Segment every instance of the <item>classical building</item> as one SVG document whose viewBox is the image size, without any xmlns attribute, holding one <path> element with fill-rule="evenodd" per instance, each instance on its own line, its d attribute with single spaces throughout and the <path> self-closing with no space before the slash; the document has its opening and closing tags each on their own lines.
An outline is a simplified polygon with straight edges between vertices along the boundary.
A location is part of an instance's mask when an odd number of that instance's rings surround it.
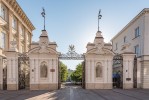
<svg viewBox="0 0 149 100">
<path fill-rule="evenodd" d="M 4 60 L 7 58 L 8 52 L 11 52 L 12 48 L 12 44 L 17 44 L 15 49 L 17 49 L 17 52 L 21 53 L 26 52 L 30 49 L 30 47 L 32 36 L 32 31 L 35 29 L 33 25 L 29 19 L 19 5 L 16 0 L 0 0 L 0 89 L 2 89 L 3 85 L 2 86 L 3 82 L 6 83 L 7 72 L 6 65 Z M 8 59 L 7 59 L 8 61 L 10 60 Z"/>
<path fill-rule="evenodd" d="M 148 42 L 149 38 L 149 9 L 147 8 L 145 8 L 126 25 L 117 35 L 112 38 L 111 43 L 112 41 L 112 46 L 113 52 L 120 54 L 127 52 L 133 54 L 133 53 L 136 54 L 137 63 L 136 61 L 134 64 L 135 65 L 137 65 L 133 67 L 134 73 L 136 72 L 136 74 L 134 74 L 133 73 L 134 77 L 137 76 L 134 82 L 137 82 L 137 87 L 140 88 L 149 88 L 149 46 Z M 117 71 L 121 69 L 119 68 L 121 67 L 117 66 L 115 68 L 114 66 L 114 71 Z"/>
<path fill-rule="evenodd" d="M 10 50 L 11 46 L 11 41 L 17 41 L 17 48 L 19 52 L 27 52 L 30 48 L 31 41 L 32 37 L 32 31 L 35 29 L 33 25 L 24 12 L 19 5 L 16 0 L 0 0 L 0 42 L 0 48 L 2 48 L 4 52 Z"/>
</svg>

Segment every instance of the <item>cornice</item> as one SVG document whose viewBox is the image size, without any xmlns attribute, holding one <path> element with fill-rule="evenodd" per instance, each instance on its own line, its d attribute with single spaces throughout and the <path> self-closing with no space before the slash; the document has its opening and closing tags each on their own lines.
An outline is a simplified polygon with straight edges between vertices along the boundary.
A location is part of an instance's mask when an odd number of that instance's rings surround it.
<svg viewBox="0 0 149 100">
<path fill-rule="evenodd" d="M 14 10 L 11 12 L 15 12 L 22 20 L 26 25 L 26 27 L 28 27 L 32 32 L 35 28 L 31 22 L 22 9 L 19 5 L 16 0 L 2 0 L 2 1 L 5 5 L 6 3 L 8 7 L 8 5 L 12 8 L 7 7 L 11 10 Z M 16 15 L 16 17 L 17 17 L 17 16 Z"/>
<path fill-rule="evenodd" d="M 122 30 L 111 39 L 111 42 L 121 34 L 123 33 L 121 32 L 123 32 L 131 25 L 142 16 L 145 14 L 149 13 L 149 8 L 144 8 L 141 12 L 130 21 Z"/>
</svg>

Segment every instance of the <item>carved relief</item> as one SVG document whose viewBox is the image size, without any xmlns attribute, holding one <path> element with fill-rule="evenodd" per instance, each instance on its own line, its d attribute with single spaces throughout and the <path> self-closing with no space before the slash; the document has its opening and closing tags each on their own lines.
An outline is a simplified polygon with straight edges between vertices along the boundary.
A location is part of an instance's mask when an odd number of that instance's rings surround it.
<svg viewBox="0 0 149 100">
<path fill-rule="evenodd" d="M 42 78 L 46 78 L 47 76 L 47 72 L 48 74 L 47 69 L 47 63 L 45 61 L 41 63 L 40 70 L 40 77 Z"/>
<path fill-rule="evenodd" d="M 101 63 L 97 63 L 96 68 L 96 78 L 98 78 L 102 77 L 102 68 Z"/>
</svg>

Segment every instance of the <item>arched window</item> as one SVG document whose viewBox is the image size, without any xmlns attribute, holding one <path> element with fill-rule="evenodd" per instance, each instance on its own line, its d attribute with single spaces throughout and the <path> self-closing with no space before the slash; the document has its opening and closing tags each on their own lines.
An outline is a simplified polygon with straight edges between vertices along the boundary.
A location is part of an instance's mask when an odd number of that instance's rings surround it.
<svg viewBox="0 0 149 100">
<path fill-rule="evenodd" d="M 102 77 L 102 68 L 101 63 L 97 63 L 96 66 L 96 76 L 97 78 Z"/>
<path fill-rule="evenodd" d="M 40 77 L 42 78 L 46 78 L 47 76 L 47 72 L 48 74 L 47 69 L 47 63 L 45 61 L 41 63 L 40 68 Z"/>
</svg>

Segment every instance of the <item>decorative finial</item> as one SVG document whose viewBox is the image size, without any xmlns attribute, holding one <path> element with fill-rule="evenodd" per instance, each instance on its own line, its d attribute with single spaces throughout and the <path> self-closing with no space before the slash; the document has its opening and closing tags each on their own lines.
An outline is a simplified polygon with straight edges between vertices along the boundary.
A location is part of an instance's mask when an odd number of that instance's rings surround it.
<svg viewBox="0 0 149 100">
<path fill-rule="evenodd" d="M 46 16 L 45 9 L 43 7 L 42 10 L 43 10 L 41 14 L 44 19 L 44 31 L 45 29 L 45 14 Z"/>
<path fill-rule="evenodd" d="M 99 13 L 101 13 L 101 9 L 100 8 L 98 15 L 98 32 L 99 30 L 99 20 L 101 19 L 102 15 Z"/>
</svg>

